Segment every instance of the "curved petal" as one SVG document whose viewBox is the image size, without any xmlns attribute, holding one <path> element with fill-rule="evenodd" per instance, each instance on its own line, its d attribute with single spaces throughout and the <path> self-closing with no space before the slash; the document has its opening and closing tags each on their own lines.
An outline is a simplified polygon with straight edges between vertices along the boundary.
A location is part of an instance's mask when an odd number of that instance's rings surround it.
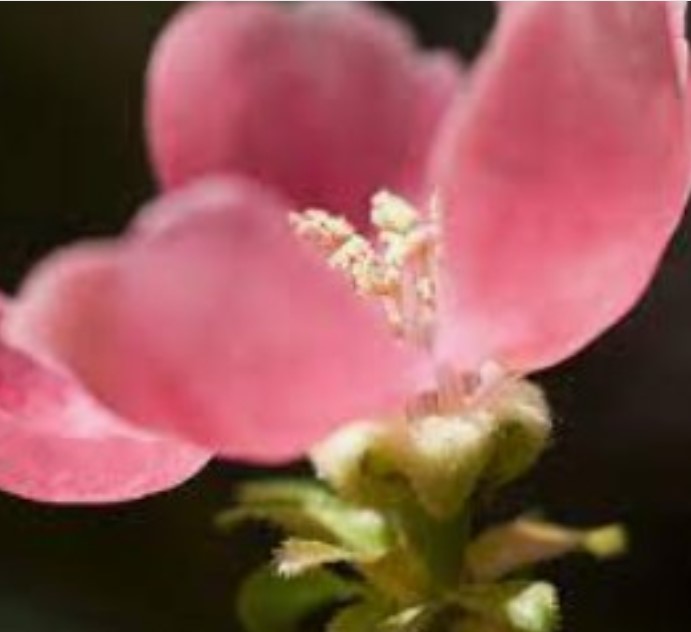
<svg viewBox="0 0 691 632">
<path fill-rule="evenodd" d="M 229 456 L 272 462 L 298 456 L 340 422 L 377 410 L 404 390 L 408 358 L 383 325 L 383 319 L 353 294 L 346 283 L 291 234 L 283 204 L 277 198 L 236 180 L 226 182 L 226 204 L 195 213 L 198 204 L 218 203 L 222 182 L 203 183 L 168 196 L 148 210 L 156 230 L 140 231 L 118 245 L 103 246 L 112 255 L 115 274 L 106 294 L 101 283 L 85 283 L 80 251 L 68 251 L 48 262 L 28 283 L 22 295 L 23 309 L 12 332 L 18 339 L 37 339 L 81 378 L 97 396 L 127 418 L 171 432 Z M 177 221 L 160 222 L 170 207 Z"/>
<path fill-rule="evenodd" d="M 662 2 L 520 2 L 506 6 L 497 33 L 471 82 L 464 112 L 439 149 L 436 178 L 446 210 L 445 247 L 448 293 L 440 353 L 470 364 L 491 358 L 525 371 L 551 365 L 573 354 L 621 317 L 641 295 L 682 213 L 691 168 L 689 160 L 687 66 L 678 8 Z"/>
<path fill-rule="evenodd" d="M 131 430 L 93 402 L 80 387 L 68 378 L 49 369 L 28 355 L 0 340 L 0 489 L 28 499 L 59 503 L 100 503 L 135 499 L 174 487 L 197 473 L 208 461 L 210 455 L 199 449 L 171 440 L 157 438 L 139 431 Z M 0 323 L 5 310 L 12 310 L 10 303 L 0 304 Z"/>
<path fill-rule="evenodd" d="M 300 207 L 317 206 L 354 214 L 353 220 L 365 217 L 370 196 L 385 187 L 412 197 L 418 192 L 430 147 L 440 119 L 458 85 L 460 72 L 451 56 L 419 54 L 409 33 L 391 17 L 369 7 L 346 3 L 302 3 L 291 10 L 265 3 L 194 3 L 170 24 L 156 47 L 149 70 L 147 116 L 152 158 L 163 184 L 171 188 L 203 175 L 223 172 L 250 175 L 290 196 Z"/>
</svg>

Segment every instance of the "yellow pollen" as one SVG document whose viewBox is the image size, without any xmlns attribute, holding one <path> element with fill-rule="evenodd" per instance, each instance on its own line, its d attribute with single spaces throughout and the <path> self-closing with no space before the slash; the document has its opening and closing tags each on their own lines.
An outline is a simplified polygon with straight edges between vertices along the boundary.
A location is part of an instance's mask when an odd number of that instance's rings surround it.
<svg viewBox="0 0 691 632">
<path fill-rule="evenodd" d="M 326 254 L 330 255 L 350 239 L 356 235 L 356 231 L 348 221 L 343 218 L 336 217 L 324 211 L 318 210 L 308 210 L 303 213 L 292 213 L 289 217 L 290 224 L 298 236 L 307 240 Z"/>
<path fill-rule="evenodd" d="M 345 219 L 323 210 L 313 209 L 290 215 L 290 223 L 297 236 L 314 246 L 326 259 L 330 266 L 346 276 L 360 295 L 379 300 L 395 333 L 413 342 L 428 345 L 432 337 L 436 314 L 437 293 L 438 209 L 434 202 L 427 216 L 423 216 L 419 211 L 404 199 L 384 190 L 373 197 L 370 216 L 374 234 L 369 238 L 361 234 Z"/>
<path fill-rule="evenodd" d="M 397 233 L 403 235 L 409 234 L 418 224 L 420 220 L 417 210 L 402 198 L 398 197 L 387 191 L 381 191 L 372 198 L 371 220 L 373 225 L 382 231 L 392 233 Z"/>
</svg>

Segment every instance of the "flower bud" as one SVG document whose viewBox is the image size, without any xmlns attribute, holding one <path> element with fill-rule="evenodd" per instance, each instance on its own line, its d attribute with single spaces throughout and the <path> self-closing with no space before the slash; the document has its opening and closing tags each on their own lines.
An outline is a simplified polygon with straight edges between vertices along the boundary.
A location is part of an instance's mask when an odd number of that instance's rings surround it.
<svg viewBox="0 0 691 632">
<path fill-rule="evenodd" d="M 499 387 L 477 405 L 471 406 L 456 414 L 427 414 L 410 420 L 396 419 L 380 422 L 357 422 L 340 430 L 312 450 L 311 459 L 320 477 L 349 500 L 377 507 L 393 503 L 411 493 L 429 515 L 441 520 L 456 515 L 479 485 L 494 487 L 505 483 L 519 475 L 535 461 L 546 443 L 550 426 L 547 408 L 539 389 L 525 382 L 510 382 Z"/>
</svg>

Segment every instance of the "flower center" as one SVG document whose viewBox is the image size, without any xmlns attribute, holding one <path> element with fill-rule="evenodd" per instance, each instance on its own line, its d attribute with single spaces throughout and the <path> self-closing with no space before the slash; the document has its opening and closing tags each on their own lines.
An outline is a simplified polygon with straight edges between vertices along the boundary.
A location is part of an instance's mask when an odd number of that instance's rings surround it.
<svg viewBox="0 0 691 632">
<path fill-rule="evenodd" d="M 441 210 L 433 198 L 426 213 L 422 213 L 406 200 L 387 191 L 381 191 L 372 198 L 370 216 L 371 232 L 367 235 L 360 232 L 345 218 L 321 209 L 311 209 L 289 215 L 289 221 L 296 235 L 317 250 L 332 268 L 344 274 L 357 293 L 380 304 L 395 335 L 405 341 L 432 351 L 438 315 L 440 231 Z M 486 407 L 497 389 L 517 376 L 509 376 L 497 363 L 487 363 L 474 372 L 462 372 L 445 365 L 437 366 L 435 387 L 412 395 L 406 407 L 406 417 L 411 420 L 458 415 L 471 410 Z"/>
<path fill-rule="evenodd" d="M 361 296 L 375 299 L 380 303 L 395 334 L 408 342 L 428 347 L 432 344 L 437 314 L 439 209 L 433 201 L 430 205 L 429 213 L 423 214 L 404 199 L 384 190 L 373 197 L 370 216 L 373 233 L 368 237 L 357 231 L 353 225 L 344 218 L 324 210 L 312 209 L 290 215 L 290 223 L 298 237 L 311 244 L 324 256 L 331 267 L 342 272 Z"/>
</svg>

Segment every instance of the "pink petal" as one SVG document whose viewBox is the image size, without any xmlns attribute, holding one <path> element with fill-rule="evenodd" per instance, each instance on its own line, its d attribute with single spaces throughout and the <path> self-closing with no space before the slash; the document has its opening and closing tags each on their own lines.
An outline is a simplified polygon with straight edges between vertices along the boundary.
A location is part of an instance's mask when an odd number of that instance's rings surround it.
<svg viewBox="0 0 691 632">
<path fill-rule="evenodd" d="M 691 171 L 687 130 L 686 57 L 679 11 L 662 2 L 520 2 L 506 6 L 499 28 L 471 83 L 465 111 L 439 152 L 437 180 L 446 208 L 446 263 L 451 294 L 440 353 L 470 365 L 492 357 L 520 370 L 549 366 L 571 355 L 622 317 L 643 292 L 682 213 Z"/>
<path fill-rule="evenodd" d="M 0 340 L 0 489 L 28 499 L 60 503 L 98 503 L 135 499 L 176 486 L 198 472 L 208 460 L 208 453 L 175 441 L 155 437 L 129 428 L 94 403 L 76 383 L 38 363 L 35 359 Z M 2 311 L 13 309 L 6 305 Z"/>
<path fill-rule="evenodd" d="M 155 50 L 149 74 L 148 123 L 153 161 L 164 185 L 172 187 L 206 174 L 224 172 L 251 175 L 289 195 L 300 207 L 319 206 L 360 215 L 367 210 L 369 196 L 385 187 L 414 197 L 419 192 L 423 170 L 439 121 L 459 83 L 459 70 L 451 56 L 420 54 L 410 34 L 393 18 L 370 7 L 346 3 L 303 3 L 291 9 L 260 3 L 196 3 L 184 10 L 165 32 Z"/>
<path fill-rule="evenodd" d="M 16 337 L 38 339 L 83 379 L 97 396 L 127 418 L 170 432 L 233 457 L 273 461 L 297 456 L 341 422 L 377 411 L 404 390 L 408 357 L 385 328 L 382 318 L 355 295 L 343 280 L 291 234 L 282 201 L 239 181 L 226 182 L 226 204 L 217 206 L 223 183 L 216 181 L 169 195 L 150 209 L 142 225 L 157 229 L 140 231 L 118 245 L 109 247 L 117 274 L 103 293 L 101 284 L 86 284 L 80 276 L 80 251 L 67 252 L 44 265 L 22 293 L 24 307 Z"/>
</svg>

